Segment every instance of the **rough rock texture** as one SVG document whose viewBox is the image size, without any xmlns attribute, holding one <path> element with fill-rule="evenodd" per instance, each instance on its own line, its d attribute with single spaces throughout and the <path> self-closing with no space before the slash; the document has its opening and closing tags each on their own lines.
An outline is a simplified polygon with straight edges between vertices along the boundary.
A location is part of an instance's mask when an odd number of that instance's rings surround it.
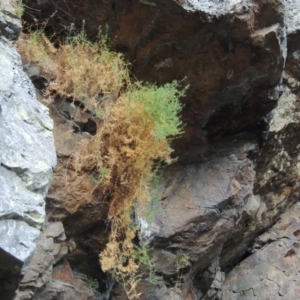
<svg viewBox="0 0 300 300">
<path fill-rule="evenodd" d="M 52 16 L 48 21 L 46 30 L 60 32 L 73 25 L 81 28 L 83 20 L 89 36 L 96 37 L 99 25 L 108 25 L 108 32 L 112 40 L 112 49 L 122 53 L 133 63 L 132 71 L 137 78 L 162 84 L 173 80 L 186 78 L 186 82 L 190 84 L 183 114 L 183 120 L 186 125 L 183 138 L 174 145 L 181 162 L 195 163 L 207 158 L 212 149 L 212 143 L 225 137 L 229 137 L 239 133 L 253 131 L 260 138 L 266 124 L 264 117 L 275 106 L 278 93 L 274 88 L 279 82 L 283 66 L 285 53 L 285 30 L 281 3 L 277 1 L 258 2 L 253 8 L 246 6 L 241 10 L 230 5 L 229 13 L 218 18 L 212 13 L 228 9 L 228 2 L 204 1 L 208 4 L 200 4 L 211 10 L 209 16 L 206 11 L 189 12 L 173 1 L 145 1 L 131 0 L 96 2 L 92 0 L 83 2 L 74 0 L 69 3 L 58 1 L 30 1 L 30 7 L 39 9 L 41 12 L 31 12 L 40 23 Z M 30 16 L 26 14 L 26 20 L 30 21 Z"/>
<path fill-rule="evenodd" d="M 224 1 L 196 0 L 181 0 L 183 1 L 178 1 L 186 10 L 191 11 L 200 11 L 204 12 L 209 15 L 214 16 L 220 16 L 225 14 L 229 14 L 239 12 L 248 8 L 252 6 L 253 5 L 252 1 L 246 0 L 228 0 Z"/>
<path fill-rule="evenodd" d="M 48 114 L 48 109 L 36 100 L 34 88 L 28 77 L 23 71 L 20 57 L 8 39 L 16 39 L 20 31 L 20 23 L 8 1 L 1 1 L 0 8 L 0 109 L 0 184 L 1 188 L 0 197 L 0 295 L 3 300 L 12 298 L 20 280 L 26 269 L 35 248 L 40 229 L 45 219 L 45 204 L 44 199 L 47 193 L 52 170 L 56 163 L 56 157 L 52 133 L 53 123 Z"/>
<path fill-rule="evenodd" d="M 29 5 L 32 9 L 26 16 L 26 21 L 35 23 L 47 20 L 46 31 L 63 33 L 73 24 L 81 27 L 84 19 L 86 30 L 91 38 L 96 36 L 99 25 L 108 24 L 108 33 L 112 38 L 112 49 L 123 53 L 132 63 L 132 72 L 137 78 L 161 84 L 176 79 L 183 80 L 190 84 L 183 113 L 185 131 L 182 138 L 174 142 L 175 153 L 178 157 L 178 163 L 167 169 L 161 189 L 162 199 L 148 207 L 153 218 L 138 218 L 141 225 L 140 242 L 151 247 L 151 254 L 156 260 L 157 274 L 162 278 L 157 285 L 151 285 L 144 279 L 139 285 L 137 290 L 143 294 L 142 299 L 222 299 L 238 289 L 237 299 L 253 299 L 247 296 L 247 289 L 234 282 L 239 280 L 240 269 L 233 269 L 226 278 L 226 273 L 251 253 L 255 238 L 275 223 L 283 212 L 293 206 L 299 196 L 299 161 L 298 157 L 299 107 L 298 93 L 300 86 L 300 59 L 298 29 L 297 0 L 278 1 L 274 0 L 260 1 L 233 0 L 223 1 L 170 1 L 121 0 L 111 1 L 38 1 L 30 0 Z M 68 166 L 68 157 L 74 149 L 75 142 L 84 137 L 73 132 L 65 139 L 65 132 L 73 127 L 64 119 L 63 123 L 55 114 L 59 108 L 57 103 L 52 111 L 55 122 L 56 145 L 60 159 L 47 202 L 48 211 L 53 213 L 53 217 L 63 221 L 68 239 L 74 239 L 77 248 L 68 256 L 71 267 L 98 278 L 99 282 L 108 280 L 99 268 L 97 255 L 105 245 L 108 227 L 105 221 L 107 206 L 101 194 L 89 195 L 91 185 L 87 174 L 75 174 Z M 126 299 L 126 295 L 119 285 L 115 285 L 110 299 Z M 263 293 L 261 288 L 269 279 L 258 281 L 252 276 L 253 286 L 249 283 L 250 292 L 260 286 L 258 293 Z M 78 181 L 78 188 L 67 191 L 63 188 L 68 180 Z M 284 279 L 277 279 L 279 294 L 285 287 Z M 255 266 L 248 268 L 244 278 L 254 273 Z M 225 279 L 224 290 L 220 290 Z"/>
<path fill-rule="evenodd" d="M 241 262 L 239 266 L 236 267 L 226 275 L 226 279 L 222 287 L 222 296 L 220 299 L 226 300 L 245 299 L 299 299 L 300 295 L 300 289 L 299 285 L 300 281 L 299 272 L 300 256 L 299 252 L 300 218 L 300 206 L 297 204 L 280 216 L 280 218 L 276 224 L 265 233 L 257 238 L 254 253 Z"/>
<path fill-rule="evenodd" d="M 300 76 L 298 51 L 300 42 L 297 31 L 300 27 L 298 15 L 295 10 L 299 1 L 286 1 L 286 20 L 288 36 L 286 67 L 283 75 L 285 90 L 278 102 L 278 106 L 273 113 L 268 139 L 261 151 L 261 156 L 258 161 L 257 166 L 258 175 L 255 190 L 256 194 L 265 195 L 262 199 L 265 204 L 266 213 L 262 216 L 267 223 L 270 215 L 275 214 L 285 209 L 286 204 L 285 199 L 289 197 L 289 203 L 299 199 L 299 109 L 299 82 Z M 299 261 L 298 248 L 299 206 L 298 204 L 280 216 L 279 220 L 269 231 L 258 238 L 254 248 L 255 253 L 243 261 L 228 274 L 222 290 L 221 299 L 299 299 L 298 276 Z"/>
<path fill-rule="evenodd" d="M 18 17 L 16 16 L 15 7 L 12 6 L 13 1 L 7 0 L 1 0 L 0 7 L 0 35 L 2 35 L 11 40 L 16 40 L 18 37 L 20 33 L 21 29 L 21 23 Z"/>
<path fill-rule="evenodd" d="M 21 281 L 17 295 L 15 299 L 31 299 L 34 294 L 35 290 L 39 289 L 49 282 L 52 276 L 53 266 L 56 263 L 66 256 L 68 249 L 67 244 L 62 242 L 66 241 L 65 240 L 64 228 L 61 222 L 47 224 L 43 229 L 36 243 L 37 245 L 32 258 L 25 274 Z"/>
<path fill-rule="evenodd" d="M 65 259 L 69 251 L 73 251 L 75 246 L 69 242 L 67 242 L 63 226 L 61 222 L 49 222 L 43 229 L 37 242 L 37 247 L 32 258 L 25 274 L 20 284 L 15 300 L 27 300 L 31 299 L 40 300 L 38 299 L 49 300 L 55 299 L 68 300 L 78 299 L 85 300 L 91 300 L 96 298 L 93 290 L 87 286 L 87 278 L 81 278 L 75 275 Z"/>
</svg>

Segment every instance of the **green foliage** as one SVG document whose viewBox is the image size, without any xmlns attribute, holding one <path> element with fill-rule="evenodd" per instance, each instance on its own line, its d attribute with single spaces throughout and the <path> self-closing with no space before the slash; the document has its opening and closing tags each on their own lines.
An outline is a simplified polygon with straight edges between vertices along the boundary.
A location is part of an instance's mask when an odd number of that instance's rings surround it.
<svg viewBox="0 0 300 300">
<path fill-rule="evenodd" d="M 100 183 L 103 182 L 105 182 L 107 176 L 109 175 L 110 171 L 109 169 L 104 167 L 100 167 L 99 170 L 99 177 Z"/>
<path fill-rule="evenodd" d="M 180 287 L 185 280 L 188 275 L 191 271 L 191 264 L 189 258 L 185 253 L 181 252 L 177 252 L 175 261 L 177 274 L 177 280 L 175 284 L 176 288 Z"/>
<path fill-rule="evenodd" d="M 179 98 L 184 97 L 187 87 L 181 90 L 177 81 L 171 82 L 159 87 L 155 85 L 147 83 L 139 83 L 133 86 L 124 96 L 133 102 L 142 103 L 145 117 L 152 119 L 155 125 L 155 130 L 152 134 L 159 140 L 176 136 L 182 131 L 183 125 L 178 114 L 182 111 L 182 105 L 179 101 Z"/>
<path fill-rule="evenodd" d="M 190 264 L 189 257 L 185 254 L 182 252 L 178 252 L 176 255 L 176 266 L 177 272 L 182 269 L 186 268 L 186 267 L 190 266 Z"/>
<path fill-rule="evenodd" d="M 105 116 L 105 112 L 100 106 L 96 111 L 96 116 L 99 120 L 103 120 Z"/>
<path fill-rule="evenodd" d="M 149 256 L 149 249 L 146 247 L 135 247 L 135 249 L 133 252 L 133 257 L 137 264 L 146 268 L 147 269 L 148 281 L 152 284 L 156 284 L 160 278 L 155 273 L 155 260 Z"/>
<path fill-rule="evenodd" d="M 97 279 L 89 277 L 88 278 L 86 282 L 87 287 L 92 288 L 90 289 L 97 290 L 99 288 L 99 284 L 97 280 Z"/>
</svg>

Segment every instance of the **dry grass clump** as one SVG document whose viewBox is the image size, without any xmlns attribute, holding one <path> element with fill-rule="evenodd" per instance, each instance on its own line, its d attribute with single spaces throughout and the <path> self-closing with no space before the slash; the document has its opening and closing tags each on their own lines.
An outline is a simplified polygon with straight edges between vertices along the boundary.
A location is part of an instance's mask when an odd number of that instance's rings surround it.
<svg viewBox="0 0 300 300">
<path fill-rule="evenodd" d="M 139 262 L 136 258 L 136 248 L 132 242 L 136 234 L 137 229 L 133 221 L 132 212 L 137 200 L 145 204 L 149 199 L 148 189 L 153 175 L 153 167 L 156 162 L 162 160 L 168 164 L 172 162 L 171 155 L 172 150 L 169 145 L 170 139 L 180 133 L 182 126 L 178 113 L 182 110 L 178 98 L 185 93 L 179 91 L 178 83 L 174 82 L 160 87 L 153 85 L 139 83 L 130 89 L 111 106 L 105 115 L 102 125 L 93 139 L 85 144 L 76 155 L 76 165 L 80 168 L 89 168 L 93 173 L 93 177 L 98 179 L 101 189 L 110 197 L 110 208 L 108 217 L 111 222 L 111 233 L 109 242 L 100 256 L 102 270 L 111 272 L 127 284 L 127 294 L 134 298 L 135 285 L 137 280 L 136 276 L 139 266 Z"/>
<path fill-rule="evenodd" d="M 35 63 L 39 65 L 42 74 L 50 80 L 49 90 L 54 90 L 61 95 L 68 97 L 72 97 L 77 100 L 82 101 L 90 109 L 94 110 L 104 99 L 109 98 L 109 100 L 117 98 L 124 83 L 129 82 L 129 75 L 127 67 L 121 55 L 113 52 L 109 51 L 105 38 L 100 35 L 98 41 L 95 43 L 90 42 L 87 38 L 84 31 L 79 32 L 78 34 L 70 37 L 56 48 L 45 35 L 41 29 L 28 35 L 22 34 L 21 38 L 17 41 L 17 46 L 25 62 Z"/>
<path fill-rule="evenodd" d="M 93 171 L 93 177 L 97 179 L 103 189 L 111 195 L 115 194 L 111 201 L 110 219 L 124 211 L 124 205 L 122 199 L 126 198 L 128 204 L 133 202 L 127 198 L 143 200 L 143 194 L 151 178 L 153 163 L 159 160 L 163 160 L 168 163 L 172 161 L 170 157 L 172 150 L 169 145 L 169 138 L 179 135 L 182 125 L 177 113 L 182 109 L 178 99 L 183 93 L 177 92 L 178 84 L 175 82 L 161 87 L 137 84 L 114 103 L 108 107 L 102 124 L 98 129 L 96 136 L 84 146 L 76 156 L 76 164 L 78 168 L 88 168 Z"/>
<path fill-rule="evenodd" d="M 54 90 L 63 95 L 71 96 L 84 103 L 97 108 L 105 111 L 98 123 L 97 134 L 90 139 L 83 141 L 73 155 L 70 163 L 79 173 L 83 171 L 89 173 L 95 185 L 95 190 L 90 192 L 94 195 L 104 194 L 109 202 L 110 238 L 105 250 L 100 254 L 100 261 L 103 271 L 110 272 L 123 283 L 129 300 L 138 298 L 136 287 L 139 277 L 138 272 L 141 263 L 149 269 L 154 267 L 148 258 L 143 248 L 138 248 L 133 241 L 136 236 L 137 227 L 134 222 L 134 208 L 138 199 L 140 203 L 146 204 L 149 199 L 149 188 L 157 162 L 163 161 L 168 164 L 172 163 L 170 141 L 181 133 L 182 127 L 179 115 L 182 107 L 178 99 L 185 94 L 185 89 L 180 89 L 179 84 L 175 81 L 160 87 L 150 84 L 130 81 L 127 66 L 120 55 L 109 51 L 103 39 L 94 44 L 88 41 L 83 32 L 69 39 L 58 48 L 55 48 L 42 32 L 38 31 L 28 36 L 23 36 L 17 44 L 24 60 L 32 64 L 37 63 L 44 74 L 51 78 L 49 89 Z M 116 101 L 104 101 L 111 98 Z"/>
</svg>

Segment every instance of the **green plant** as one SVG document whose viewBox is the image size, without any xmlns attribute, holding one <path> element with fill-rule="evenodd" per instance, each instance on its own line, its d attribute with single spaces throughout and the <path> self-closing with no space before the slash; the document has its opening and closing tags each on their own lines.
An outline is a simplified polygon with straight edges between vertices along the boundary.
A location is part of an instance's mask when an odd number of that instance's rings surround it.
<svg viewBox="0 0 300 300">
<path fill-rule="evenodd" d="M 176 265 L 177 279 L 175 284 L 175 288 L 178 289 L 182 284 L 187 276 L 187 274 L 190 274 L 191 268 L 191 264 L 188 256 L 184 253 L 180 251 L 176 253 L 175 263 Z"/>
<path fill-rule="evenodd" d="M 177 100 L 184 96 L 187 88 L 181 89 L 180 90 L 178 81 L 173 81 L 172 83 L 168 83 L 162 86 L 158 87 L 155 85 L 147 83 L 137 83 L 123 96 L 128 98 L 129 102 L 136 104 L 141 104 L 142 106 L 144 116 L 152 121 L 154 125 L 153 131 L 151 134 L 155 136 L 156 139 L 160 140 L 172 137 L 173 138 L 181 133 L 183 125 L 180 119 L 179 114 L 182 108 L 182 104 Z"/>
<path fill-rule="evenodd" d="M 182 129 L 179 114 L 181 107 L 178 96 L 184 95 L 178 89 L 178 82 L 158 87 L 149 84 L 143 87 L 139 82 L 120 98 L 105 116 L 102 126 L 93 140 L 87 146 L 84 153 L 78 155 L 86 160 L 81 162 L 83 166 L 88 162 L 111 170 L 107 182 L 103 183 L 103 188 L 111 197 L 110 203 L 109 216 L 111 223 L 111 238 L 106 248 L 100 255 L 102 270 L 118 272 L 124 278 L 130 278 L 129 282 L 133 282 L 132 279 L 138 271 L 138 263 L 133 259 L 135 248 L 132 243 L 137 231 L 136 226 L 132 225 L 133 221 L 129 212 L 135 205 L 138 198 L 142 206 L 150 200 L 149 189 L 153 176 L 153 167 L 156 161 L 162 160 L 168 164 L 172 162 L 170 155 L 172 151 L 169 144 L 171 138 L 179 134 Z M 117 257 L 121 255 L 126 258 L 118 261 Z M 129 287 L 127 291 L 133 291 Z"/>
<path fill-rule="evenodd" d="M 92 288 L 90 289 L 97 290 L 99 288 L 99 284 L 97 280 L 97 279 L 89 277 L 88 278 L 86 282 L 87 287 Z"/>
<path fill-rule="evenodd" d="M 190 266 L 190 261 L 188 256 L 182 252 L 177 252 L 176 257 L 176 266 L 177 272 L 189 266 Z"/>
<path fill-rule="evenodd" d="M 133 252 L 133 256 L 138 265 L 146 268 L 148 277 L 148 281 L 152 284 L 156 284 L 160 278 L 160 277 L 155 274 L 155 260 L 149 256 L 149 250 L 147 247 L 143 246 L 144 247 L 136 247 L 134 251 Z"/>
<path fill-rule="evenodd" d="M 109 169 L 104 167 L 100 167 L 99 170 L 99 179 L 100 183 L 103 182 L 105 182 L 106 178 L 107 179 L 106 177 L 109 175 L 110 171 Z"/>
<path fill-rule="evenodd" d="M 146 247 L 142 247 L 134 246 L 130 253 L 130 257 L 127 255 L 119 255 L 118 258 L 122 266 L 123 264 L 131 265 L 131 269 L 133 272 L 128 273 L 118 266 L 114 267 L 112 272 L 113 278 L 118 282 L 122 284 L 124 288 L 129 299 L 139 299 L 140 294 L 137 293 L 136 288 L 139 281 L 146 275 L 148 281 L 152 284 L 157 284 L 161 277 L 157 276 L 155 272 L 155 260 L 149 256 L 149 249 Z M 133 270 L 138 267 L 139 272 Z"/>
</svg>

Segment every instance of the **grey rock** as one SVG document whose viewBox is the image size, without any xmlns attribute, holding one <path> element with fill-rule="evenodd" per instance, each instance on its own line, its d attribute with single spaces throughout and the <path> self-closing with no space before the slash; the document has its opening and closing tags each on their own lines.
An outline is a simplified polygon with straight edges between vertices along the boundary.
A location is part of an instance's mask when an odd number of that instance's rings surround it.
<svg viewBox="0 0 300 300">
<path fill-rule="evenodd" d="M 9 39 L 16 40 L 18 37 L 20 33 L 21 29 L 21 23 L 15 12 L 15 10 L 11 3 L 14 1 L 6 0 L 1 0 L 0 5 L 0 35 L 2 35 Z"/>
<path fill-rule="evenodd" d="M 300 27 L 300 17 L 298 9 L 300 2 L 299 0 L 286 0 L 284 1 L 285 9 L 285 20 L 287 27 L 287 29 L 288 33 L 292 33 L 297 31 Z"/>
<path fill-rule="evenodd" d="M 23 71 L 20 57 L 15 49 L 7 39 L 16 39 L 20 31 L 20 22 L 14 13 L 13 8 L 8 0 L 0 2 L 0 34 L 5 35 L 0 37 L 0 154 L 0 254 L 0 294 L 5 295 L 3 299 L 11 299 L 21 279 L 34 252 L 41 227 L 45 219 L 45 205 L 44 201 L 52 174 L 52 169 L 56 163 L 56 157 L 52 133 L 52 121 L 48 115 L 48 109 L 37 101 L 34 88 L 28 77 Z M 10 265 L 6 261 L 11 261 Z"/>
<path fill-rule="evenodd" d="M 244 299 L 245 295 L 251 293 L 250 299 L 256 300 L 257 299 L 298 299 L 299 295 L 299 286 L 300 282 L 299 269 L 300 258 L 299 247 L 299 237 L 298 233 L 300 229 L 300 204 L 296 205 L 281 215 L 279 221 L 267 232 L 258 238 L 257 243 L 266 243 L 253 254 L 240 263 L 240 265 L 234 268 L 227 275 L 224 283 L 222 287 L 223 297 L 224 300 L 238 299 Z M 288 246 L 283 242 L 283 238 L 289 240 Z"/>
<path fill-rule="evenodd" d="M 210 15 L 214 16 L 218 16 L 237 12 L 241 12 L 247 8 L 251 7 L 253 4 L 251 0 L 242 0 L 238 1 L 234 0 L 219 1 L 207 0 L 184 0 L 182 5 L 186 10 L 191 11 L 202 11 Z"/>
<path fill-rule="evenodd" d="M 45 213 L 43 195 L 33 192 L 29 190 L 25 187 L 23 182 L 20 177 L 16 176 L 16 173 L 0 166 L 0 183 L 2 190 L 0 196 L 0 219 L 9 219 L 24 220 L 28 224 L 34 227 L 39 228 L 44 221 Z"/>
<path fill-rule="evenodd" d="M 32 296 L 38 292 L 41 288 L 50 282 L 52 277 L 53 265 L 60 261 L 65 257 L 68 252 L 67 248 L 66 239 L 63 226 L 61 222 L 49 222 L 43 229 L 36 243 L 36 247 L 32 258 L 29 264 L 21 282 L 18 290 L 15 299 L 32 299 Z"/>
<path fill-rule="evenodd" d="M 0 220 L 0 227 L 1 247 L 2 249 L 19 260 L 25 262 L 32 254 L 33 250 L 36 245 L 36 238 L 39 233 L 39 229 L 33 228 L 29 225 L 23 221 L 19 220 Z"/>
</svg>

